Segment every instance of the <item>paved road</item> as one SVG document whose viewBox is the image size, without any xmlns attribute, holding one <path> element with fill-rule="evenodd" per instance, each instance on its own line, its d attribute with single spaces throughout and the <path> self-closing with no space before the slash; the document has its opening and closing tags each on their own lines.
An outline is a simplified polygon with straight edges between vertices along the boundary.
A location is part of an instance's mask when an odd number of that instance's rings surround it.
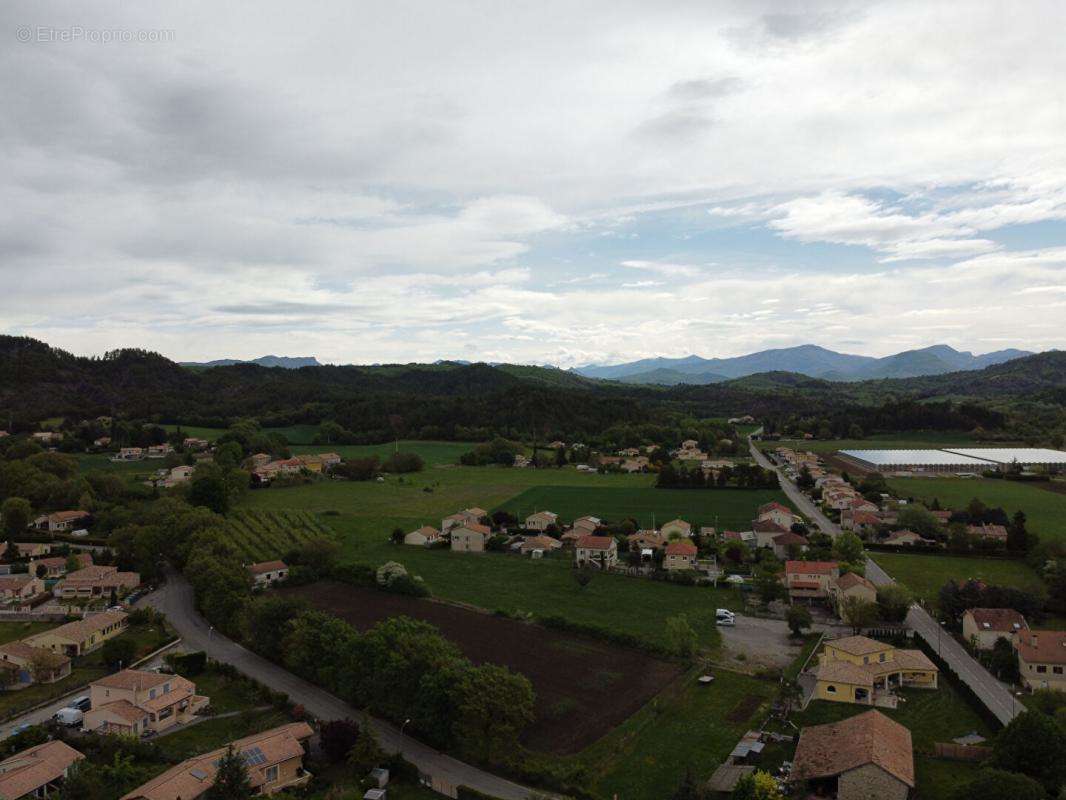
<svg viewBox="0 0 1066 800">
<path fill-rule="evenodd" d="M 1007 724 L 1019 713 L 1025 710 L 1012 693 L 979 664 L 951 635 L 944 632 L 938 622 L 922 607 L 916 604 L 911 607 L 906 620 L 907 624 L 923 638 L 976 694 L 986 706 L 1003 724 Z M 841 529 L 816 508 L 811 500 L 780 470 L 773 466 L 749 439 L 752 456 L 762 466 L 777 471 L 783 491 L 802 513 L 817 524 L 822 531 L 835 538 L 842 533 Z M 878 587 L 895 583 L 884 569 L 867 557 L 866 562 L 866 577 Z"/>
<path fill-rule="evenodd" d="M 281 667 L 260 657 L 211 629 L 206 622 L 195 610 L 191 585 L 179 574 L 171 573 L 162 588 L 138 601 L 138 605 L 150 605 L 166 614 L 169 622 L 182 637 L 185 648 L 204 650 L 211 658 L 231 664 L 244 673 L 277 691 L 284 692 L 320 719 L 359 718 L 360 712 L 340 699 L 292 674 Z M 524 800 L 540 793 L 457 760 L 402 734 L 390 724 L 373 718 L 372 723 L 383 748 L 389 751 L 398 751 L 423 772 L 454 785 L 465 785 L 500 800 Z"/>
</svg>

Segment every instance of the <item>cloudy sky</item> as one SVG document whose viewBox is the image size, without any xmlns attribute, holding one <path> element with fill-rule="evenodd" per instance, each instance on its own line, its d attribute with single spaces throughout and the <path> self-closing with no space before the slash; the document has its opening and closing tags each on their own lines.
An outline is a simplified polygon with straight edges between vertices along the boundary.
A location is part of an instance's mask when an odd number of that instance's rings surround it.
<svg viewBox="0 0 1066 800">
<path fill-rule="evenodd" d="M 33 2 L 0 5 L 0 269 L 0 332 L 30 335 L 83 355 L 123 346 L 147 347 L 179 360 L 304 354 L 335 363 L 459 358 L 573 365 L 663 355 L 725 356 L 808 342 L 872 356 L 942 342 L 970 350 L 1066 348 L 1066 47 L 1066 3 L 850 3 L 708 2 L 552 2 L 135 3 Z"/>
</svg>

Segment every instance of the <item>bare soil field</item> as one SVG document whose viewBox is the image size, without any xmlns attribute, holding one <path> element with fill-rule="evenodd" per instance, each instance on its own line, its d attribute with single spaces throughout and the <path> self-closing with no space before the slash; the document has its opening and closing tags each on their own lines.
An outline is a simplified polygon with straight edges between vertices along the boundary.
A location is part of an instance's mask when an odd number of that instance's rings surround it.
<svg viewBox="0 0 1066 800">
<path fill-rule="evenodd" d="M 530 624 L 439 603 L 332 582 L 324 582 L 282 591 L 304 598 L 318 609 L 336 615 L 361 631 L 388 617 L 404 615 L 433 624 L 473 662 L 501 664 L 528 677 L 536 693 L 537 719 L 524 736 L 525 745 L 542 752 L 563 755 L 579 752 L 631 716 L 682 672 L 679 666 L 636 651 Z"/>
</svg>

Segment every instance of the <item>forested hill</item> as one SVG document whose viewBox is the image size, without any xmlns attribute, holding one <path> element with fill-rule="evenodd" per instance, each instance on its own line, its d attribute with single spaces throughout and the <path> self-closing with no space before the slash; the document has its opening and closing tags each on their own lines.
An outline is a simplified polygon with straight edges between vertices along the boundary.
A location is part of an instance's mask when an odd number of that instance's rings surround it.
<svg viewBox="0 0 1066 800">
<path fill-rule="evenodd" d="M 1000 426 L 1014 404 L 1038 402 L 1059 409 L 1066 403 L 1066 353 L 1051 352 L 1018 359 L 981 370 L 926 377 L 840 384 L 791 373 L 764 373 L 713 385 L 653 387 L 594 380 L 561 370 L 529 366 L 444 363 L 370 366 L 313 366 L 290 370 L 242 364 L 204 369 L 189 369 L 154 353 L 132 349 L 114 351 L 99 358 L 78 357 L 29 338 L 0 337 L 0 427 L 25 430 L 50 417 L 81 419 L 104 415 L 161 422 L 223 426 L 240 417 L 255 417 L 266 426 L 336 421 L 369 442 L 389 439 L 398 416 L 407 435 L 440 438 L 489 432 L 550 432 L 580 440 L 617 425 L 647 424 L 685 416 L 710 417 L 749 413 L 763 420 L 798 414 L 839 420 L 860 418 L 871 422 L 926 416 L 938 426 Z M 949 397 L 954 403 L 932 407 L 930 401 Z M 911 413 L 919 402 L 926 408 Z"/>
</svg>

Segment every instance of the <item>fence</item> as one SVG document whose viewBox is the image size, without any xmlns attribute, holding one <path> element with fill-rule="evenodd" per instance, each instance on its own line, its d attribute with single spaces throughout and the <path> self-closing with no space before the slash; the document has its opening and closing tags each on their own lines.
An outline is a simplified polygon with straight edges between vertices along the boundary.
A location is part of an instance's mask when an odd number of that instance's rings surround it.
<svg viewBox="0 0 1066 800">
<path fill-rule="evenodd" d="M 934 756 L 941 758 L 963 761 L 984 761 L 992 756 L 992 749 L 988 747 L 953 743 L 934 742 Z"/>
</svg>

